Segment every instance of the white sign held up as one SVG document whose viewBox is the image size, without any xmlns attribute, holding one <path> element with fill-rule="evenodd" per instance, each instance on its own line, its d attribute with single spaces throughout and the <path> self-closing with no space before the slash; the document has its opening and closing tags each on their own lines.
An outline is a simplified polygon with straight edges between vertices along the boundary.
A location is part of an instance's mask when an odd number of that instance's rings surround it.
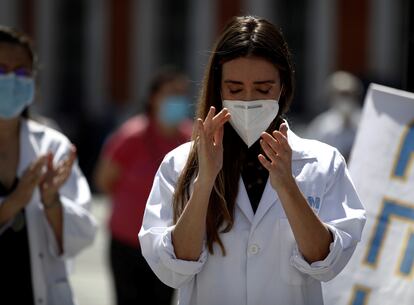
<svg viewBox="0 0 414 305">
<path fill-rule="evenodd" d="M 367 221 L 362 240 L 348 265 L 337 278 L 324 285 L 325 305 L 405 305 L 412 304 L 414 299 L 414 133 L 414 94 L 378 85 L 372 84 L 366 95 L 362 117 L 350 161 L 350 171 L 360 197 L 367 211 Z"/>
</svg>

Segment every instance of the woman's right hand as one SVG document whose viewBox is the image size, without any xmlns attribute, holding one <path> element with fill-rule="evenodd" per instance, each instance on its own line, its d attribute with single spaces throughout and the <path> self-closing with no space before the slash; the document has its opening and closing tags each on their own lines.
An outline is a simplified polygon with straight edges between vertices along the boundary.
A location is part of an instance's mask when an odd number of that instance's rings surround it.
<svg viewBox="0 0 414 305">
<path fill-rule="evenodd" d="M 4 199 L 3 203 L 0 207 L 0 226 L 6 223 L 10 220 L 14 218 L 21 210 L 27 206 L 31 199 L 35 188 L 39 185 L 43 172 L 44 167 L 47 165 L 47 156 L 41 156 L 36 160 L 31 163 L 25 171 L 20 179 L 18 184 L 15 190 L 8 196 Z"/>
<path fill-rule="evenodd" d="M 198 174 L 194 182 L 194 189 L 183 211 L 178 220 L 172 233 L 173 244 L 176 257 L 183 260 L 196 261 L 199 259 L 203 246 L 203 240 L 206 233 L 206 221 L 210 195 L 216 178 L 222 167 L 223 161 L 223 147 L 222 143 L 224 132 L 224 125 L 230 118 L 229 112 L 225 108 L 215 115 L 215 108 L 211 107 L 204 121 L 199 118 L 196 122 L 196 131 L 197 137 L 196 141 L 198 158 Z"/>
<path fill-rule="evenodd" d="M 25 171 L 22 176 L 14 192 L 10 194 L 10 198 L 18 205 L 22 208 L 26 206 L 30 200 L 33 194 L 34 189 L 39 185 L 43 172 L 43 170 L 47 164 L 48 157 L 46 155 L 40 157 L 36 160 L 31 163 Z"/>
<path fill-rule="evenodd" d="M 204 121 L 200 118 L 198 118 L 196 124 L 198 140 L 197 143 L 197 149 L 199 164 L 199 172 L 197 178 L 205 182 L 214 183 L 215 180 L 222 167 L 223 161 L 223 147 L 222 143 L 224 132 L 224 124 L 229 121 L 231 116 L 227 109 L 225 107 L 215 116 L 216 109 L 212 105 Z"/>
</svg>

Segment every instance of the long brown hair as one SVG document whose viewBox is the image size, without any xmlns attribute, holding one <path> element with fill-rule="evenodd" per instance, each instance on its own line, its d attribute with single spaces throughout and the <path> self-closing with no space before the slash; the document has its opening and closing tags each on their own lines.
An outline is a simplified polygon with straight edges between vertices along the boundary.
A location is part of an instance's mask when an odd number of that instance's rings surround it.
<svg viewBox="0 0 414 305">
<path fill-rule="evenodd" d="M 198 104 L 196 117 L 205 118 L 210 107 L 214 106 L 218 113 L 222 108 L 222 101 L 220 96 L 222 65 L 226 62 L 236 58 L 252 56 L 264 58 L 276 66 L 279 72 L 283 86 L 283 91 L 279 103 L 280 109 L 278 114 L 271 126 L 280 120 L 280 116 L 288 111 L 294 91 L 293 68 L 288 47 L 280 31 L 272 24 L 264 19 L 247 16 L 245 17 L 234 17 L 227 25 L 218 39 L 213 49 L 206 68 Z M 209 252 L 213 253 L 213 243 L 218 242 L 224 256 L 226 252 L 224 245 L 218 234 L 230 231 L 234 222 L 235 201 L 238 193 L 238 183 L 243 162 L 243 158 L 240 154 L 245 145 L 235 131 L 229 124 L 225 124 L 224 128 L 223 149 L 223 166 L 216 179 L 213 190 L 210 196 L 206 222 L 207 244 Z M 176 224 L 189 199 L 191 184 L 198 171 L 198 160 L 196 148 L 193 144 L 185 166 L 178 180 L 173 199 L 174 220 Z M 193 131 L 192 141 L 196 139 L 196 135 Z"/>
</svg>

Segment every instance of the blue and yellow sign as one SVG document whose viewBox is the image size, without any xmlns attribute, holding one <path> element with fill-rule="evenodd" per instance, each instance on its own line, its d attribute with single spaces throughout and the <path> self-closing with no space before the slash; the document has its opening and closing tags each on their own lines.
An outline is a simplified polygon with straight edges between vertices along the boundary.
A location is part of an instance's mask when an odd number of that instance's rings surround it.
<svg viewBox="0 0 414 305">
<path fill-rule="evenodd" d="M 351 260 L 339 276 L 324 286 L 325 303 L 339 305 L 406 305 L 414 303 L 414 255 L 414 94 L 378 85 L 371 85 L 366 96 L 362 118 L 351 156 L 350 171 L 360 197 L 367 211 L 367 222 L 362 242 L 358 246 Z"/>
</svg>

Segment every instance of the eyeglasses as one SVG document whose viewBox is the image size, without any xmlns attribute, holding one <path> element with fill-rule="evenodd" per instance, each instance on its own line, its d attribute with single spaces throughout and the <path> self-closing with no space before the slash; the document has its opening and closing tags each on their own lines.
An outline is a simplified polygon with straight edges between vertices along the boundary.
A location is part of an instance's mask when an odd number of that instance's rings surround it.
<svg viewBox="0 0 414 305">
<path fill-rule="evenodd" d="M 4 66 L 0 66 L 0 75 L 5 75 L 12 72 L 13 73 L 17 76 L 26 77 L 30 77 L 32 76 L 32 72 L 30 69 L 22 67 L 17 68 L 12 71 L 7 70 Z"/>
</svg>

